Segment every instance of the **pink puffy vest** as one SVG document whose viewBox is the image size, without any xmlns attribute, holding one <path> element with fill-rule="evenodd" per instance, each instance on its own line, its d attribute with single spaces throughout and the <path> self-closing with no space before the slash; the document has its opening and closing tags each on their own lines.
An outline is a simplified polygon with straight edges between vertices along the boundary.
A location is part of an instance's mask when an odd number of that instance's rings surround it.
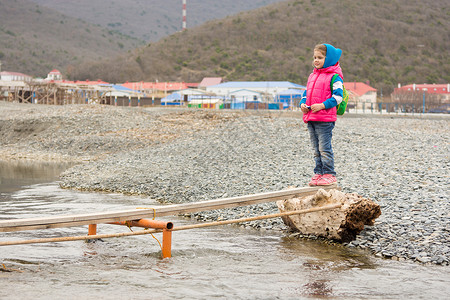
<svg viewBox="0 0 450 300">
<path fill-rule="evenodd" d="M 322 103 L 328 99 L 332 97 L 332 92 L 330 86 L 331 80 L 334 74 L 339 74 L 343 78 L 342 71 L 338 62 L 336 65 L 323 69 L 314 69 L 313 73 L 309 76 L 307 84 L 307 94 L 306 105 L 310 106 L 317 103 Z M 306 124 L 306 122 L 310 121 L 333 122 L 337 120 L 336 107 L 333 107 L 329 109 L 324 109 L 314 113 L 311 110 L 303 115 L 303 120 Z"/>
</svg>

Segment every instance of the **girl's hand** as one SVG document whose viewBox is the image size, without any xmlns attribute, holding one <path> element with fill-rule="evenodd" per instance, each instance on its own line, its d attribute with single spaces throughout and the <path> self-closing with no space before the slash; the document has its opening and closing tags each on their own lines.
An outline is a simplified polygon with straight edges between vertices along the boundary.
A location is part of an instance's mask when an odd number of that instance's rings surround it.
<svg viewBox="0 0 450 300">
<path fill-rule="evenodd" d="M 325 105 L 322 103 L 317 103 L 319 104 L 315 104 L 311 105 L 311 109 L 313 112 L 317 112 L 323 109 L 325 109 Z"/>
<path fill-rule="evenodd" d="M 307 113 L 309 110 L 306 104 L 301 104 L 301 108 L 300 106 L 302 112 L 305 113 Z"/>
</svg>

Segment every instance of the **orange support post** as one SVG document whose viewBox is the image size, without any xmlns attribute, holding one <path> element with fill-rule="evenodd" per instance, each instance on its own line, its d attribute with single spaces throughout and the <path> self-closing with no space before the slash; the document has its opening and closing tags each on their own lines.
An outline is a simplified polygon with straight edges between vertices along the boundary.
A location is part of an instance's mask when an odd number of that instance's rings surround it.
<svg viewBox="0 0 450 300">
<path fill-rule="evenodd" d="M 162 257 L 165 258 L 170 258 L 171 256 L 171 248 L 172 234 L 172 230 L 170 229 L 163 229 L 163 233 L 162 252 Z"/>
<path fill-rule="evenodd" d="M 138 220 L 116 222 L 108 223 L 110 224 L 121 225 L 133 227 L 153 228 L 156 229 L 171 229 L 173 228 L 173 224 L 172 222 L 168 222 L 153 220 L 144 219 L 140 219 Z"/>
<path fill-rule="evenodd" d="M 90 224 L 88 228 L 88 235 L 96 235 L 97 233 L 97 224 Z"/>
<path fill-rule="evenodd" d="M 173 222 L 168 222 L 160 221 L 145 219 L 140 219 L 138 220 L 125 221 L 117 222 L 113 222 L 108 224 L 122 225 L 132 227 L 154 228 L 155 229 L 163 229 L 162 255 L 163 258 L 171 258 L 171 248 L 172 234 Z"/>
</svg>

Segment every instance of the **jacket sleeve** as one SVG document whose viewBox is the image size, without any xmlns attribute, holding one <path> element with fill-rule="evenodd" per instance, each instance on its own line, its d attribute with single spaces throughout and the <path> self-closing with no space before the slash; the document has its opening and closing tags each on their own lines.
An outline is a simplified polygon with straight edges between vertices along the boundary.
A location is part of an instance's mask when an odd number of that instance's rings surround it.
<svg viewBox="0 0 450 300">
<path fill-rule="evenodd" d="M 328 109 L 336 106 L 342 102 L 343 94 L 343 81 L 341 77 L 337 76 L 333 84 L 332 89 L 332 97 L 323 102 L 324 106 L 325 104 L 325 109 Z"/>
<path fill-rule="evenodd" d="M 307 93 L 306 88 L 302 96 L 301 100 L 299 104 L 301 107 L 301 104 L 306 104 Z"/>
</svg>

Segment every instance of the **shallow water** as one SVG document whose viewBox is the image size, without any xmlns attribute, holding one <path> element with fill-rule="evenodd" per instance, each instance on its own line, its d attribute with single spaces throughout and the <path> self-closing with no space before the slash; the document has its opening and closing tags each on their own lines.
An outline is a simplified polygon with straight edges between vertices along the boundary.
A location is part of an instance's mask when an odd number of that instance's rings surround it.
<svg viewBox="0 0 450 300">
<path fill-rule="evenodd" d="M 10 272 L 0 271 L 0 299 L 11 297 L 25 299 L 128 299 L 137 297 L 145 299 L 291 299 L 314 298 L 339 299 L 446 299 L 450 291 L 449 267 L 423 265 L 379 259 L 365 252 L 338 246 L 331 246 L 319 241 L 308 241 L 288 238 L 286 233 L 273 231 L 259 231 L 233 226 L 225 226 L 173 232 L 172 258 L 161 260 L 158 242 L 149 235 L 109 239 L 97 243 L 73 242 L 6 246 L 0 247 L 0 261 Z M 145 197 L 101 193 L 88 193 L 60 189 L 56 177 L 66 166 L 46 164 L 0 163 L 0 219 L 19 218 L 118 210 L 157 205 L 153 200 Z M 87 235 L 87 226 L 67 228 L 7 233 L 0 233 L 0 241 L 62 236 Z M 98 233 L 126 232 L 128 228 L 112 225 L 98 225 Z M 165 218 L 176 226 L 192 223 L 192 220 L 179 217 Z M 161 235 L 156 233 L 155 237 L 161 240 Z"/>
</svg>

